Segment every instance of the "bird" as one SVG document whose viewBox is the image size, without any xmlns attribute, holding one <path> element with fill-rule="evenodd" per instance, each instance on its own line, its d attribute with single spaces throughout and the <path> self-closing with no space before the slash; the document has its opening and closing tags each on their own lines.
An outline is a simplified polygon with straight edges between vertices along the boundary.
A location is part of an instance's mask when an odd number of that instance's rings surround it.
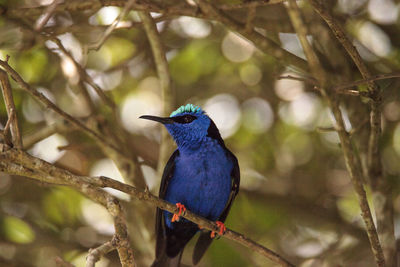
<svg viewBox="0 0 400 267">
<path fill-rule="evenodd" d="M 140 118 L 155 121 L 163 124 L 178 146 L 169 159 L 164 169 L 159 190 L 159 197 L 175 205 L 180 212 L 174 214 L 157 208 L 156 215 L 156 240 L 155 259 L 151 267 L 179 267 L 184 248 L 196 233 L 201 232 L 193 251 L 192 260 L 194 266 L 199 262 L 214 239 L 223 234 L 226 230 L 224 223 L 233 202 L 239 191 L 240 179 L 240 171 L 238 161 L 234 154 L 227 148 L 213 120 L 199 106 L 188 104 L 180 107 L 171 113 L 169 117 L 160 117 L 148 115 L 139 116 Z M 202 229 L 196 224 L 180 216 L 186 209 L 209 220 L 216 222 L 219 228 L 218 234 Z"/>
</svg>

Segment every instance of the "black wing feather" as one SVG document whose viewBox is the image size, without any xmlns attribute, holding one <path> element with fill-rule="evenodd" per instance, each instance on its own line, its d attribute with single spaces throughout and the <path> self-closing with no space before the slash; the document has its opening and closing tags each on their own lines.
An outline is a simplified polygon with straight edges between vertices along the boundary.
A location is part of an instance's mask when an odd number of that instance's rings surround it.
<svg viewBox="0 0 400 267">
<path fill-rule="evenodd" d="M 163 213 L 161 209 L 157 208 L 156 215 L 156 259 L 163 258 L 163 254 L 165 254 L 166 236 L 166 232 Z M 168 187 L 168 184 L 173 175 L 175 167 L 175 160 L 178 155 L 179 157 L 179 150 L 177 149 L 171 156 L 168 161 L 164 169 L 161 181 L 159 193 L 160 198 L 164 199 L 165 194 Z"/>
<path fill-rule="evenodd" d="M 232 187 L 229 199 L 223 211 L 218 220 L 224 222 L 229 212 L 234 199 L 238 193 L 239 189 L 240 181 L 240 171 L 237 158 L 235 156 L 232 152 L 225 148 L 228 156 L 234 163 L 233 170 L 232 168 L 231 175 Z M 199 238 L 194 248 L 192 260 L 195 266 L 201 259 L 213 240 L 210 236 L 210 230 L 205 232 L 201 233 Z"/>
</svg>

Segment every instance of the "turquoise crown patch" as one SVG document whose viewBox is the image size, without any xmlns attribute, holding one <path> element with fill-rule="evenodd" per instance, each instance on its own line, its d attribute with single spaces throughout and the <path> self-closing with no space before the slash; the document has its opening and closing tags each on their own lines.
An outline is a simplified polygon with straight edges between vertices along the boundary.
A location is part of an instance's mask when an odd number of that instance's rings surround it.
<svg viewBox="0 0 400 267">
<path fill-rule="evenodd" d="M 186 104 L 188 105 L 183 105 L 181 106 L 176 110 L 171 113 L 170 116 L 171 117 L 187 112 L 196 113 L 200 113 L 202 112 L 201 108 L 192 104 Z"/>
</svg>

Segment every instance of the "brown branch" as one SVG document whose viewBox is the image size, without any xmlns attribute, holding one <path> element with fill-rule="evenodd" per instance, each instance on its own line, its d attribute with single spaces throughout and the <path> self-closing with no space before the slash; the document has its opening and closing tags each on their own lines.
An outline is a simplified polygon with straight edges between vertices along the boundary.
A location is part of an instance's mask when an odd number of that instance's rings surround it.
<svg viewBox="0 0 400 267">
<path fill-rule="evenodd" d="M 256 1 L 243 1 L 242 3 L 230 4 L 223 4 L 218 6 L 219 9 L 224 10 L 230 10 L 246 8 L 254 8 L 268 5 L 279 4 L 286 2 L 288 0 L 258 0 Z"/>
<path fill-rule="evenodd" d="M 55 263 L 57 267 L 74 267 L 76 266 L 68 262 L 61 258 L 61 257 L 58 256 L 54 258 L 55 262 Z"/>
<path fill-rule="evenodd" d="M 116 247 L 114 239 L 112 240 L 107 242 L 96 248 L 90 249 L 89 252 L 88 256 L 86 258 L 86 267 L 95 267 L 96 262 L 98 262 L 102 256 L 103 256 L 113 250 L 117 248 Z"/>
<path fill-rule="evenodd" d="M 36 22 L 34 28 L 36 31 L 40 31 L 45 25 L 52 16 L 53 15 L 56 8 L 62 1 L 63 0 L 55 0 L 49 5 L 48 5 L 44 11 L 44 13 Z"/>
<path fill-rule="evenodd" d="M 94 201 L 106 207 L 109 212 L 112 216 L 114 220 L 115 235 L 116 241 L 116 246 L 122 266 L 126 267 L 135 266 L 132 249 L 130 246 L 124 214 L 118 200 L 103 190 L 92 184 L 86 179 L 82 177 L 76 176 L 69 172 L 40 159 L 32 156 L 21 150 L 8 147 L 1 143 L 0 151 L 4 151 L 0 155 L 0 171 L 10 174 L 24 176 L 43 182 L 59 185 L 67 185 L 72 186 Z"/>
<path fill-rule="evenodd" d="M 288 11 L 293 25 L 298 35 L 311 69 L 313 76 L 318 78 L 321 85 L 320 90 L 322 94 L 326 99 L 329 106 L 333 112 L 336 123 L 335 129 L 337 130 L 341 143 L 347 168 L 350 174 L 353 185 L 358 197 L 362 217 L 364 221 L 375 260 L 378 266 L 385 266 L 385 261 L 377 233 L 368 202 L 366 193 L 363 184 L 361 168 L 361 164 L 357 156 L 356 157 L 352 147 L 349 135 L 345 129 L 345 127 L 342 114 L 337 102 L 330 97 L 325 89 L 328 81 L 327 76 L 319 60 L 307 39 L 307 29 L 301 17 L 299 9 L 295 0 L 289 0 L 289 4 Z"/>
<path fill-rule="evenodd" d="M 390 73 L 388 74 L 381 74 L 369 77 L 369 78 L 359 80 L 341 85 L 335 86 L 331 89 L 333 90 L 338 91 L 344 90 L 355 87 L 355 86 L 365 84 L 369 82 L 381 80 L 396 78 L 400 78 L 400 73 Z"/>
<path fill-rule="evenodd" d="M 9 123 L 10 127 L 11 134 L 12 140 L 13 145 L 18 148 L 22 148 L 22 139 L 18 123 L 18 120 L 16 114 L 16 110 L 14 102 L 13 97 L 11 86 L 6 72 L 0 69 L 0 82 L 2 90 L 4 100 L 8 116 L 8 120 L 7 123 Z M 7 133 L 5 130 L 4 134 L 6 135 Z"/>
<path fill-rule="evenodd" d="M 95 91 L 103 102 L 108 105 L 111 109 L 115 109 L 116 105 L 112 99 L 106 95 L 102 89 L 95 83 L 91 77 L 86 71 L 74 58 L 70 52 L 66 49 L 58 38 L 52 38 L 51 41 L 53 41 L 59 48 L 63 53 L 66 56 L 72 61 L 79 74 L 81 80 L 82 80 L 89 84 Z"/>
<path fill-rule="evenodd" d="M 112 151 L 122 158 L 128 160 L 131 160 L 125 156 L 112 142 L 105 138 L 97 132 L 89 128 L 80 121 L 65 112 L 52 102 L 48 98 L 25 82 L 22 78 L 6 61 L 0 60 L 0 66 L 18 83 L 21 88 L 31 94 L 35 99 L 43 104 L 48 108 L 54 111 L 75 127 L 82 130 L 91 137 L 96 140 L 100 144 Z"/>
<path fill-rule="evenodd" d="M 381 90 L 372 79 L 367 82 L 368 92 L 371 99 L 370 124 L 371 128 L 369 138 L 367 161 L 368 165 L 368 175 L 370 179 L 372 188 L 376 215 L 378 228 L 379 233 L 382 239 L 383 248 L 388 265 L 391 266 L 397 261 L 396 250 L 396 245 L 394 231 L 393 204 L 391 191 L 387 181 L 383 175 L 383 170 L 380 153 L 379 141 L 381 134 L 381 102 L 382 104 Z M 363 61 L 360 55 L 349 39 L 346 35 L 344 30 L 340 24 L 318 0 L 309 0 L 314 9 L 324 20 L 331 29 L 337 39 L 345 49 L 357 67 L 364 79 L 368 79 L 372 78 L 370 73 L 366 65 Z M 378 266 L 385 266 L 385 259 L 383 255 L 382 248 L 379 243 L 379 239 L 376 237 L 372 247 L 375 257 Z"/>
<path fill-rule="evenodd" d="M 25 135 L 23 138 L 24 149 L 28 149 L 38 142 L 56 133 L 62 133 L 73 130 L 75 129 L 69 125 L 65 120 L 61 120 L 59 121 L 36 130 L 31 134 L 29 135 Z"/>
<path fill-rule="evenodd" d="M 107 193 L 97 188 L 103 188 L 107 187 L 115 189 L 128 194 L 135 199 L 148 202 L 162 209 L 175 213 L 177 212 L 176 206 L 161 199 L 153 195 L 148 191 L 143 191 L 137 188 L 106 177 L 92 177 L 75 175 L 68 171 L 57 167 L 47 162 L 32 156 L 23 151 L 7 147 L 6 151 L 0 154 L 0 171 L 10 174 L 24 176 L 48 183 L 62 185 L 68 185 L 76 188 L 80 191 L 96 201 L 106 206 L 112 215 L 114 209 L 118 211 L 118 205 L 111 205 L 116 199 L 112 201 L 106 201 L 106 197 Z M 249 248 L 274 262 L 283 266 L 295 266 L 276 253 L 241 234 L 231 230 L 227 229 L 226 233 L 222 236 L 235 241 Z M 213 222 L 196 215 L 189 211 L 187 211 L 181 216 L 201 226 L 205 229 L 212 231 L 218 231 L 218 226 Z"/>
<path fill-rule="evenodd" d="M 88 46 L 88 50 L 99 50 L 101 47 L 111 34 L 118 25 L 122 19 L 124 19 L 129 11 L 130 11 L 132 7 L 135 2 L 135 0 L 128 0 L 124 6 L 123 10 L 121 12 L 115 20 L 109 26 L 106 30 L 101 37 L 99 41 L 94 44 Z"/>
<path fill-rule="evenodd" d="M 149 12 L 139 11 L 138 13 L 143 25 L 151 47 L 161 87 L 161 98 L 163 102 L 163 114 L 165 115 L 169 114 L 172 110 L 174 105 L 175 93 L 171 81 L 168 64 L 165 53 L 155 22 Z M 171 145 L 171 142 L 165 129 L 162 130 L 161 143 L 157 170 L 160 177 L 164 167 L 168 159 L 169 154 Z"/>
<path fill-rule="evenodd" d="M 301 81 L 315 86 L 319 86 L 319 85 L 318 81 L 313 78 L 301 77 L 297 77 L 289 75 L 285 75 L 287 76 L 281 76 L 277 77 L 277 80 L 285 79 Z"/>
<path fill-rule="evenodd" d="M 246 31 L 246 25 L 242 23 L 236 21 L 231 18 L 220 10 L 214 7 L 211 3 L 204 0 L 194 0 L 198 5 L 204 14 L 207 14 L 208 19 L 213 19 L 219 21 L 232 30 L 237 32 L 254 43 L 254 45 L 264 52 L 280 60 L 281 61 L 300 69 L 302 72 L 308 69 L 307 63 L 304 60 L 285 50 L 277 44 L 266 37 L 257 32 L 253 30 L 249 32 Z"/>
</svg>

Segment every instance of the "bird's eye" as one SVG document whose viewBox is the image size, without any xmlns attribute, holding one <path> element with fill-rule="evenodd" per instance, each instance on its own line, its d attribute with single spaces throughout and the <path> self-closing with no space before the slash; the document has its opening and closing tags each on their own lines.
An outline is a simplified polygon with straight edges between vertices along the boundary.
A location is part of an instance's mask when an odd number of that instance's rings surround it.
<svg viewBox="0 0 400 267">
<path fill-rule="evenodd" d="M 185 124 L 190 123 L 196 119 L 197 119 L 197 117 L 192 115 L 186 115 L 182 116 L 179 116 L 171 118 L 176 122 L 181 124 Z"/>
<path fill-rule="evenodd" d="M 194 117 L 192 116 L 187 115 L 183 117 L 183 122 L 185 123 L 189 123 L 193 121 L 194 119 Z"/>
</svg>

